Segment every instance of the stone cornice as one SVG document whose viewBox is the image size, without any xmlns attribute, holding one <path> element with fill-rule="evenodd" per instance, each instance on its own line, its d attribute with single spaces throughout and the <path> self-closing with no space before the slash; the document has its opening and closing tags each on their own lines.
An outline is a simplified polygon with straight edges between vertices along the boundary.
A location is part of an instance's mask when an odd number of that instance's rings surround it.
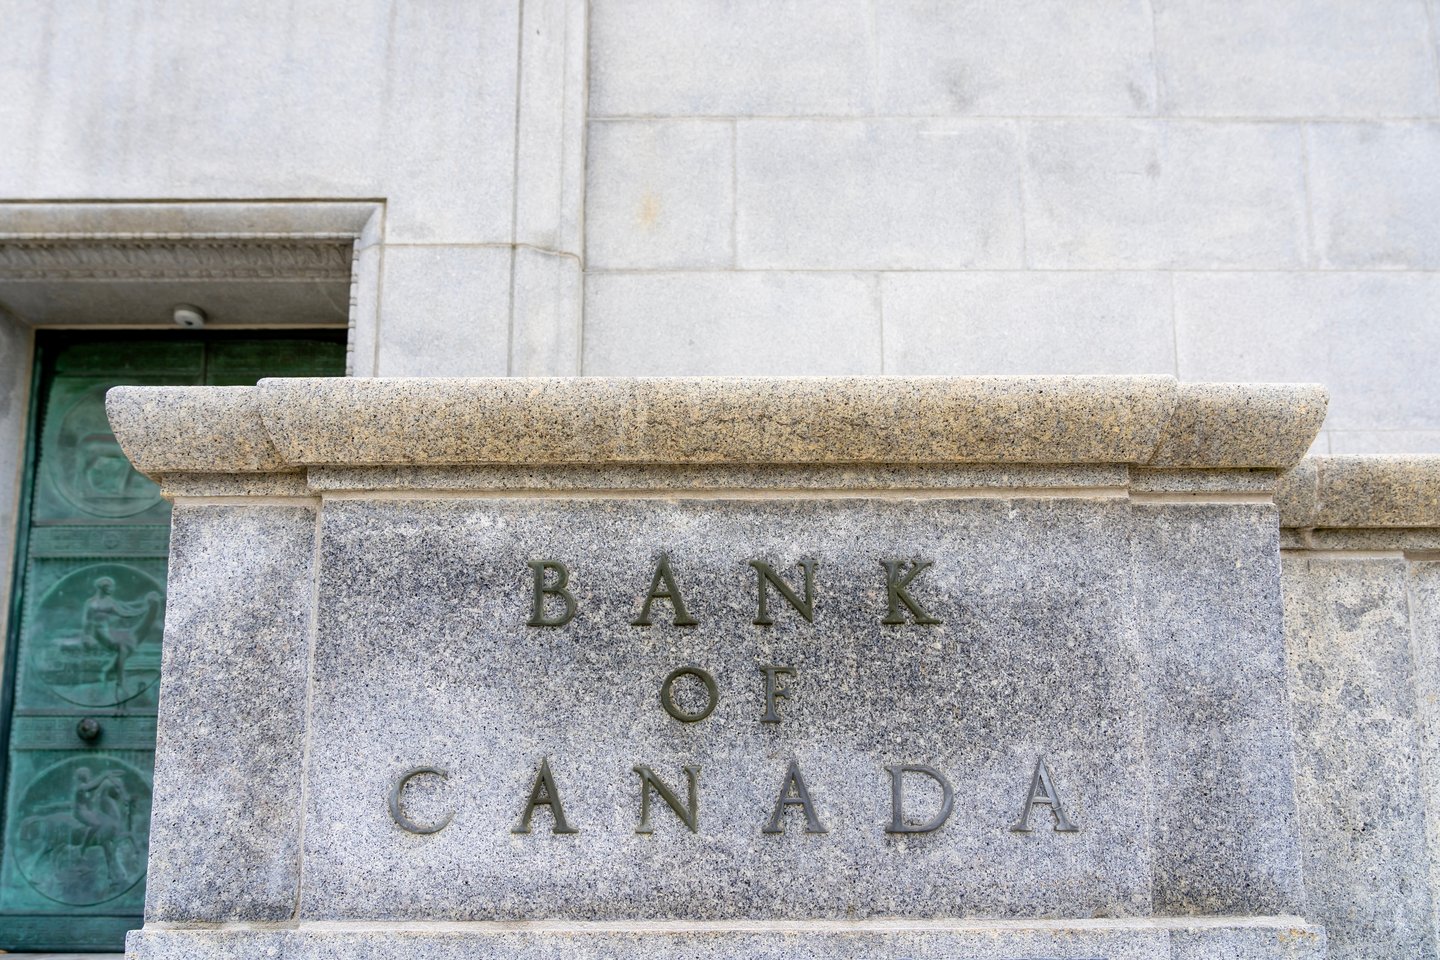
<svg viewBox="0 0 1440 960">
<path fill-rule="evenodd" d="M 146 474 L 268 472 L 314 466 L 620 464 L 1127 464 L 1192 469 L 1289 468 L 1303 456 L 1324 418 L 1328 398 L 1322 386 L 1307 384 L 1181 384 L 1169 377 L 840 377 L 832 378 L 674 378 L 270 379 L 254 387 L 116 387 L 106 402 L 113 428 L 128 457 Z"/>
<path fill-rule="evenodd" d="M 251 235 L 247 236 L 41 235 L 0 236 L 0 281 L 121 281 L 186 280 L 349 281 L 355 239 L 353 235 L 277 236 Z"/>
<path fill-rule="evenodd" d="M 1440 455 L 1390 455 L 1382 456 L 1325 456 L 1308 458 L 1282 476 L 1275 493 L 1283 527 L 1302 529 L 1379 529 L 1440 527 Z"/>
</svg>

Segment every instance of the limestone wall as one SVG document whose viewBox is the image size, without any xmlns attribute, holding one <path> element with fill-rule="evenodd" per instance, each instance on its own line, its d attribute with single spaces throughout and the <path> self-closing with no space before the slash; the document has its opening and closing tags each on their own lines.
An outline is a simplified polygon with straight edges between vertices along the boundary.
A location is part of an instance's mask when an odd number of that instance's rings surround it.
<svg viewBox="0 0 1440 960">
<path fill-rule="evenodd" d="M 7 49 L 0 73 L 0 200 L 383 200 L 384 216 L 361 261 L 378 278 L 353 339 L 357 375 L 1164 373 L 1191 380 L 1315 380 L 1329 385 L 1334 401 L 1316 453 L 1440 451 L 1440 389 L 1435 386 L 1440 303 L 1440 76 L 1436 48 L 1437 0 L 786 0 L 472 0 L 410 4 L 352 0 L 281 7 L 195 3 L 39 4 L 2 0 Z"/>
</svg>

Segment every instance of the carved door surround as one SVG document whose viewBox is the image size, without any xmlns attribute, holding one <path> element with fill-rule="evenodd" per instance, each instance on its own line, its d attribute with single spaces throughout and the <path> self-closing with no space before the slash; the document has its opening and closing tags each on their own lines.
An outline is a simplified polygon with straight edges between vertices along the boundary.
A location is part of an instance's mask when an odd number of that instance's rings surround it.
<svg viewBox="0 0 1440 960">
<path fill-rule="evenodd" d="M 210 315 L 211 326 L 348 326 L 350 350 L 373 351 L 378 303 L 379 247 L 384 221 L 383 201 L 114 202 L 0 203 L 0 306 L 31 326 L 169 326 L 174 304 L 197 302 Z"/>
<path fill-rule="evenodd" d="M 22 350 L 0 349 L 0 376 L 31 382 L 26 328 L 83 328 L 102 341 L 112 332 L 150 348 L 110 350 L 116 365 L 54 376 L 33 402 L 42 416 L 31 437 L 37 452 L 22 496 L 31 516 L 0 530 L 0 766 L 0 886 L 10 893 L 0 905 L 0 948 L 114 949 L 143 897 L 154 705 L 164 601 L 168 507 L 150 482 L 133 471 L 115 445 L 103 413 L 104 390 L 115 382 L 205 382 L 243 382 L 246 376 L 313 373 L 281 364 L 261 340 L 276 334 L 246 337 L 240 329 L 329 327 L 353 345 L 374 342 L 378 245 L 385 210 L 382 202 L 0 202 L 0 309 L 18 319 Z M 171 323 L 172 307 L 196 302 L 209 312 L 210 338 L 189 336 Z M 193 351 L 206 340 L 227 346 L 192 370 L 172 355 L 157 362 L 151 347 L 162 342 Z M 22 389 L 8 413 L 20 446 L 0 452 L 11 465 L 25 461 L 26 405 Z M 154 334 L 117 333 L 126 328 L 150 328 Z"/>
</svg>

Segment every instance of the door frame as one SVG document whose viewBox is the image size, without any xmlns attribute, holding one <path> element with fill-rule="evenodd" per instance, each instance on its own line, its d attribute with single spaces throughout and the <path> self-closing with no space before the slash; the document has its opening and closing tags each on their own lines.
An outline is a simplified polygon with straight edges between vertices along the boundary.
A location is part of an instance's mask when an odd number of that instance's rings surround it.
<svg viewBox="0 0 1440 960">
<path fill-rule="evenodd" d="M 20 559 L 28 554 L 35 468 L 39 438 L 38 423 L 40 392 L 37 388 L 42 369 L 42 348 L 38 336 L 32 343 L 29 380 L 26 389 L 27 400 L 21 434 L 22 454 L 15 527 L 10 556 L 0 559 L 11 565 L 10 578 L 3 586 L 8 589 L 3 632 L 0 636 L 0 710 L 0 749 L 5 752 L 0 758 L 0 837 L 4 836 L 9 767 L 9 748 L 18 669 L 18 631 L 21 618 L 25 565 Z"/>
<path fill-rule="evenodd" d="M 98 324 L 80 328 L 34 328 L 31 340 L 28 380 L 23 388 L 26 399 L 19 439 L 21 454 L 14 528 L 7 557 L 0 557 L 0 564 L 11 563 L 10 575 L 0 580 L 0 587 L 9 591 L 0 610 L 0 751 L 0 841 L 6 835 L 10 778 L 10 750 L 18 692 L 19 654 L 32 517 L 38 476 L 38 455 L 43 433 L 40 418 L 46 394 L 42 384 L 59 352 L 68 346 L 101 341 L 112 343 L 157 344 L 183 342 L 203 344 L 260 340 L 327 340 L 346 348 L 349 342 L 347 327 L 290 325 L 259 328 L 236 326 L 195 330 L 173 328 L 127 328 Z"/>
</svg>

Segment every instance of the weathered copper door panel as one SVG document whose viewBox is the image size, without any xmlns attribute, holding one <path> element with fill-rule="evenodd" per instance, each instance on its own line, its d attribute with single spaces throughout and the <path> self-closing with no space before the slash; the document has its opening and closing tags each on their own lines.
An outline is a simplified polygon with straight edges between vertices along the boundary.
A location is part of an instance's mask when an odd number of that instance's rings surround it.
<svg viewBox="0 0 1440 960">
<path fill-rule="evenodd" d="M 9 640 L 8 743 L 0 853 L 0 949 L 120 949 L 125 931 L 138 925 L 143 905 L 170 510 L 154 483 L 132 470 L 110 432 L 103 405 L 105 390 L 116 384 L 240 384 L 270 375 L 334 375 L 343 372 L 343 344 L 331 339 L 255 339 L 211 337 L 68 340 L 41 342 L 27 482 L 28 501 L 17 565 L 19 597 Z"/>
</svg>

